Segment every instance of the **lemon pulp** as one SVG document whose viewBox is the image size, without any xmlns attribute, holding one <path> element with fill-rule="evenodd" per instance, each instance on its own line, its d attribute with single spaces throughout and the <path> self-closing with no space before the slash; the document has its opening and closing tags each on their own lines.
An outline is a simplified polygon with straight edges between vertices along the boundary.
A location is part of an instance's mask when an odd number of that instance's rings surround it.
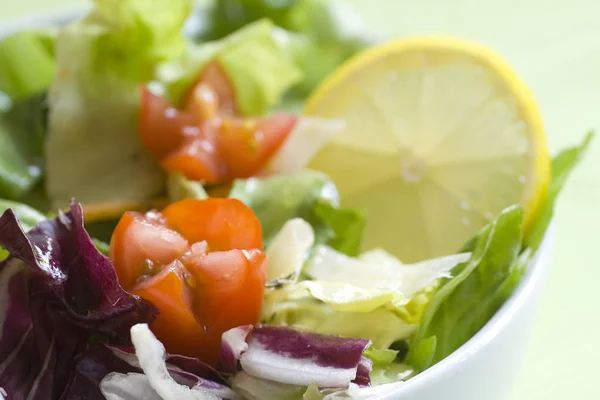
<svg viewBox="0 0 600 400">
<path fill-rule="evenodd" d="M 419 38 L 391 42 L 371 49 L 352 59 L 324 82 L 307 102 L 305 113 L 312 116 L 344 119 L 347 127 L 312 159 L 308 167 L 327 172 L 339 188 L 343 206 L 364 208 L 367 212 L 368 220 L 364 241 L 364 248 L 383 247 L 408 263 L 454 253 L 474 234 L 508 205 L 522 204 L 526 213 L 525 230 L 545 197 L 549 176 L 549 158 L 540 116 L 531 93 L 504 61 L 486 48 L 456 39 L 440 38 Z"/>
</svg>

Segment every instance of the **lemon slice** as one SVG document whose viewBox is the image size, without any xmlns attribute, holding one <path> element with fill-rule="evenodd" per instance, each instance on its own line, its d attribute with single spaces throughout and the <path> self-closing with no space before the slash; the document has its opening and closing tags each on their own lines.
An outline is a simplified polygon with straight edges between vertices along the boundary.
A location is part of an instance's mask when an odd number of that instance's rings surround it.
<svg viewBox="0 0 600 400">
<path fill-rule="evenodd" d="M 371 49 L 355 57 L 326 80 L 307 101 L 304 113 L 316 117 L 345 119 L 346 128 L 311 160 L 308 167 L 328 173 L 339 188 L 343 206 L 364 208 L 368 216 L 364 248 L 383 247 L 407 263 L 456 253 L 468 239 L 506 207 L 515 204 L 524 205 L 526 215 L 525 230 L 532 221 L 545 197 L 549 178 L 549 158 L 541 119 L 532 94 L 503 60 L 486 48 L 456 39 L 442 38 L 417 38 L 391 42 Z"/>
</svg>

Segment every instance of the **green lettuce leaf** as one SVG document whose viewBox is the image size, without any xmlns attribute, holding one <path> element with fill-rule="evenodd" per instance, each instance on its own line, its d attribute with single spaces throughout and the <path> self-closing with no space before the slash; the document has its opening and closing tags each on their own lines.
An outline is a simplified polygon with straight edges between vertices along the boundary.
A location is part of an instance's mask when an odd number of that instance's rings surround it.
<svg viewBox="0 0 600 400">
<path fill-rule="evenodd" d="M 399 352 L 391 349 L 378 349 L 373 347 L 369 347 L 363 354 L 366 358 L 367 357 L 373 361 L 374 365 L 384 366 L 388 366 L 395 361 Z"/>
<path fill-rule="evenodd" d="M 302 73 L 287 57 L 275 41 L 273 25 L 264 19 L 236 33 L 242 38 L 246 35 L 253 34 L 242 43 L 237 45 L 229 45 L 227 50 L 220 53 L 217 57 L 232 82 L 236 96 L 236 102 L 243 115 L 262 115 L 279 102 L 284 93 L 301 79 Z"/>
<path fill-rule="evenodd" d="M 301 72 L 279 45 L 275 37 L 276 32 L 272 23 L 267 20 L 261 20 L 246 26 L 219 41 L 189 46 L 186 53 L 179 59 L 161 66 L 159 70 L 159 81 L 166 87 L 167 93 L 174 103 L 178 103 L 182 94 L 192 84 L 208 61 L 217 59 L 233 85 L 237 106 L 242 114 L 248 116 L 262 115 L 279 102 L 285 92 L 302 78 Z"/>
<path fill-rule="evenodd" d="M 323 238 L 323 225 L 314 214 L 314 207 L 317 202 L 324 202 L 337 206 L 339 202 L 339 195 L 332 181 L 323 173 L 314 171 L 303 171 L 285 175 L 277 175 L 266 178 L 253 178 L 235 181 L 229 196 L 241 200 L 255 212 L 261 223 L 266 247 L 287 221 L 296 217 L 304 219 L 312 225 L 318 238 Z"/>
<path fill-rule="evenodd" d="M 301 400 L 307 388 L 303 386 L 298 386 L 256 378 L 241 371 L 234 375 L 231 381 L 231 386 L 235 392 L 242 395 L 244 399 L 251 400 L 277 399 L 280 400 Z"/>
<path fill-rule="evenodd" d="M 267 290 L 262 312 L 262 320 L 267 323 L 279 325 L 288 325 L 317 332 L 348 337 L 362 337 L 372 340 L 376 348 L 387 349 L 395 342 L 409 338 L 416 330 L 438 279 L 448 275 L 448 270 L 466 259 L 460 258 L 442 268 L 426 266 L 402 266 L 397 260 L 391 265 L 368 264 L 360 259 L 354 259 L 325 246 L 317 246 L 311 257 L 305 264 L 302 273 L 303 280 L 295 283 L 289 281 L 272 289 Z M 358 273 L 361 269 L 374 270 L 370 278 Z M 324 275 L 325 280 L 306 280 L 315 275 Z M 394 271 L 399 268 L 408 271 L 397 276 Z M 349 277 L 354 274 L 360 275 L 356 280 Z M 294 253 L 293 248 L 288 246 L 288 253 Z M 286 254 L 292 259 L 300 255 Z M 367 254 L 366 259 L 373 257 Z M 422 275 L 430 275 L 426 279 Z M 415 268 L 415 273 L 409 272 Z"/>
<path fill-rule="evenodd" d="M 71 68 L 86 68 L 88 74 L 108 75 L 132 82 L 144 82 L 153 78 L 156 66 L 162 62 L 179 57 L 185 51 L 185 43 L 182 31 L 184 24 L 192 10 L 193 4 L 192 0 L 95 0 L 93 10 L 82 22 L 70 25 L 71 33 L 83 35 L 90 48 L 89 52 L 84 53 L 85 57 L 79 61 L 79 65 Z M 59 41 L 65 40 L 59 36 Z"/>
<path fill-rule="evenodd" d="M 366 224 L 366 218 L 365 214 L 362 210 L 354 209 L 340 209 L 328 203 L 321 202 L 317 202 L 313 210 L 314 214 L 319 220 L 330 228 L 327 233 L 328 238 L 325 242 L 334 249 L 351 256 L 355 256 L 359 253 L 363 235 Z"/>
<path fill-rule="evenodd" d="M 170 202 L 176 202 L 185 199 L 205 199 L 209 197 L 203 186 L 200 182 L 187 179 L 182 173 L 175 173 L 173 174 L 169 174 L 167 184 L 167 190 Z"/>
<path fill-rule="evenodd" d="M 410 378 L 414 373 L 414 369 L 406 364 L 394 362 L 387 365 L 381 365 L 375 364 L 370 375 L 372 385 L 374 386 L 406 380 Z"/>
<path fill-rule="evenodd" d="M 142 147 L 137 132 L 137 117 L 139 110 L 139 84 L 152 79 L 157 65 L 167 59 L 178 57 L 185 49 L 181 30 L 192 6 L 191 0 L 96 0 L 94 10 L 84 19 L 70 24 L 61 29 L 56 40 L 57 75 L 50 90 L 50 130 L 46 146 L 47 191 L 53 205 L 62 205 L 74 196 L 83 203 L 96 203 L 108 201 L 139 201 L 152 197 L 163 189 L 165 181 L 162 171 Z"/>
<path fill-rule="evenodd" d="M 43 155 L 43 146 L 46 129 L 46 108 L 45 103 L 46 97 L 43 93 L 23 100 L 8 101 L 4 110 L 0 105 L 0 198 L 20 199 L 30 191 L 42 179 Z"/>
<path fill-rule="evenodd" d="M 385 293 L 392 297 L 396 304 L 405 305 L 418 294 L 433 286 L 439 279 L 451 277 L 451 272 L 459 265 L 469 260 L 471 253 L 464 253 L 433 259 L 410 265 L 404 265 L 388 254 L 383 263 L 382 250 L 369 251 L 358 258 L 349 257 L 327 246 L 319 245 L 314 250 L 312 256 L 304 266 L 303 273 L 318 282 L 337 285 L 344 284 L 352 285 L 352 287 L 366 291 L 372 296 L 376 293 Z"/>
<path fill-rule="evenodd" d="M 324 334 L 337 335 L 350 338 L 366 338 L 371 340 L 374 346 L 381 348 L 387 348 L 394 342 L 410 337 L 417 330 L 417 325 L 406 322 L 399 314 L 397 310 L 387 306 L 384 297 L 363 298 L 353 303 L 351 299 L 344 304 L 340 302 L 327 303 L 331 298 L 320 296 L 325 302 L 311 296 L 311 292 L 304 290 L 305 283 L 301 282 L 284 288 L 270 291 L 266 295 L 262 318 L 263 322 L 276 325 L 286 325 Z M 344 287 L 340 287 L 336 292 L 330 291 L 329 294 L 347 295 L 351 296 L 354 292 L 343 292 Z M 351 309 L 354 303 L 359 311 L 340 311 L 339 309 Z M 381 303 L 385 305 L 372 309 L 376 303 Z M 318 284 L 311 287 L 319 289 Z M 323 288 L 322 292 L 332 288 Z M 365 312 L 359 310 L 371 310 Z"/>
<path fill-rule="evenodd" d="M 389 305 L 391 309 L 409 302 L 400 292 L 384 289 L 366 289 L 342 282 L 314 281 L 306 280 L 282 289 L 278 289 L 279 293 L 271 295 L 275 299 L 279 296 L 283 296 L 285 300 L 301 300 L 307 298 L 313 298 L 328 305 L 333 311 L 347 311 L 365 313 L 373 311 L 383 306 Z"/>
<path fill-rule="evenodd" d="M 555 204 L 558 195 L 563 188 L 574 167 L 579 163 L 585 154 L 593 138 L 594 133 L 590 131 L 580 145 L 561 151 L 557 156 L 553 158 L 551 168 L 552 174 L 547 196 L 545 203 L 540 213 L 528 233 L 525 241 L 526 245 L 532 248 L 534 252 L 538 249 L 546 232 L 548 226 L 552 218 Z"/>
<path fill-rule="evenodd" d="M 235 181 L 229 196 L 241 200 L 255 212 L 261 222 L 265 245 L 267 249 L 274 236 L 288 220 L 295 218 L 301 218 L 310 223 L 314 230 L 316 244 L 327 244 L 335 249 L 352 255 L 357 253 L 360 246 L 364 224 L 364 215 L 360 210 L 339 209 L 339 195 L 332 181 L 324 173 L 308 170 L 282 175 L 277 175 L 266 178 L 253 178 Z"/>
<path fill-rule="evenodd" d="M 453 272 L 454 278 L 446 278 L 433 296 L 426 309 L 418 332 L 412 341 L 406 363 L 415 366 L 418 370 L 423 370 L 443 359 L 461 346 L 483 327 L 502 305 L 519 282 L 526 264 L 519 261 L 522 239 L 523 209 L 515 206 L 507 209 L 494 221 L 483 229 L 466 250 L 472 251 L 472 256 L 469 262 L 460 265 Z"/>
<path fill-rule="evenodd" d="M 35 95 L 39 95 L 47 90 L 55 74 L 55 66 L 53 50 L 53 31 L 23 31 L 11 35 L 0 41 L 0 92 L 3 92 L 14 101 L 23 100 Z"/>
<path fill-rule="evenodd" d="M 302 276 L 306 279 L 299 282 L 288 282 L 266 292 L 262 319 L 267 323 L 289 325 L 326 334 L 368 338 L 380 349 L 388 349 L 393 343 L 410 337 L 416 330 L 438 280 L 449 276 L 450 271 L 470 258 L 470 254 L 460 254 L 424 262 L 417 265 L 403 265 L 396 259 L 380 250 L 368 252 L 357 258 L 352 258 L 323 245 L 315 246 L 310 259 L 303 265 Z M 297 256 L 293 246 L 288 246 L 287 259 L 293 259 Z M 382 352 L 373 354 L 382 358 Z"/>
<path fill-rule="evenodd" d="M 254 21 L 265 18 L 269 19 L 283 29 L 278 38 L 283 47 L 304 73 L 304 78 L 297 87 L 298 94 L 306 95 L 326 76 L 330 73 L 342 62 L 357 52 L 376 42 L 377 38 L 368 31 L 358 16 L 349 8 L 338 1 L 328 0 L 287 0 L 274 2 L 266 0 L 217 0 L 205 21 L 209 24 L 199 35 L 199 40 L 218 39 Z"/>
</svg>

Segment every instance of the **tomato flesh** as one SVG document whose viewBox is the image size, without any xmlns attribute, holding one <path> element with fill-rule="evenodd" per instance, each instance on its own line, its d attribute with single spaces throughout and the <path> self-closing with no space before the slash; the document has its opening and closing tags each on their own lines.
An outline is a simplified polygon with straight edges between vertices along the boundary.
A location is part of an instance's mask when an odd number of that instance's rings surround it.
<svg viewBox="0 0 600 400">
<path fill-rule="evenodd" d="M 234 179 L 252 176 L 261 170 L 281 147 L 295 125 L 297 117 L 281 114 L 265 118 L 243 118 L 239 115 L 235 101 L 235 95 L 232 84 L 218 62 L 214 61 L 206 65 L 196 82 L 184 97 L 182 110 L 177 109 L 162 97 L 154 95 L 147 89 L 143 88 L 141 92 L 141 112 L 139 124 L 139 130 L 142 142 L 146 149 L 156 157 L 164 169 L 170 172 L 180 172 L 190 179 L 212 184 L 230 182 Z"/>
<path fill-rule="evenodd" d="M 184 98 L 184 110 L 195 116 L 198 121 L 206 121 L 219 116 L 234 116 L 238 114 L 233 87 L 221 65 L 217 61 L 212 61 L 205 66 L 201 74 L 188 93 Z"/>
<path fill-rule="evenodd" d="M 110 252 L 121 285 L 126 289 L 132 288 L 140 276 L 152 274 L 156 269 L 168 264 L 188 251 L 189 247 L 188 241 L 175 231 L 168 229 L 156 214 L 150 213 L 145 215 L 133 212 L 128 212 L 123 215 L 112 236 L 120 239 L 111 241 Z"/>
<path fill-rule="evenodd" d="M 201 340 L 205 335 L 203 326 L 198 323 L 191 309 L 192 299 L 192 293 L 185 281 L 184 274 L 188 273 L 178 260 L 163 268 L 159 274 L 142 281 L 132 289 L 131 293 L 139 296 L 153 303 L 159 310 L 159 315 L 150 328 L 153 332 L 171 353 L 182 354 L 193 357 L 202 358 L 205 354 Z"/>
<path fill-rule="evenodd" d="M 161 312 L 151 327 L 156 336 L 164 343 L 167 351 L 197 358 L 216 366 L 221 337 L 224 332 L 234 327 L 258 322 L 263 300 L 267 261 L 263 251 L 260 224 L 252 211 L 240 201 L 233 199 L 209 199 L 205 200 L 185 200 L 172 204 L 161 213 L 154 212 L 144 215 L 136 213 L 126 213 L 119 223 L 111 241 L 110 254 L 122 286 L 133 293 L 152 302 Z"/>
<path fill-rule="evenodd" d="M 165 218 L 168 227 L 176 231 L 193 243 L 207 241 L 210 251 L 218 251 L 234 249 L 262 249 L 262 232 L 260 222 L 252 210 L 239 200 L 226 198 L 211 198 L 201 201 L 187 199 L 172 204 L 163 210 L 162 214 Z"/>
<path fill-rule="evenodd" d="M 297 117 L 284 114 L 278 114 L 272 117 L 258 120 L 244 119 L 224 119 L 221 128 L 221 134 L 219 138 L 220 155 L 228 167 L 227 174 L 227 179 L 246 178 L 257 174 L 283 145 L 289 134 L 297 122 Z"/>
<path fill-rule="evenodd" d="M 141 87 L 141 110 L 138 129 L 142 143 L 151 154 L 160 159 L 166 156 L 182 146 L 186 138 L 194 133 L 196 122 L 193 116 L 181 112 L 169 104 L 167 100 L 150 92 L 146 87 Z"/>
<path fill-rule="evenodd" d="M 219 156 L 217 147 L 218 133 L 217 128 L 212 125 L 207 123 L 200 127 L 196 128 L 197 132 L 184 140 L 181 144 L 181 146 L 161 159 L 160 163 L 163 168 L 170 172 L 181 172 L 189 179 L 200 181 L 207 183 L 216 183 L 220 181 L 226 168 Z"/>
</svg>

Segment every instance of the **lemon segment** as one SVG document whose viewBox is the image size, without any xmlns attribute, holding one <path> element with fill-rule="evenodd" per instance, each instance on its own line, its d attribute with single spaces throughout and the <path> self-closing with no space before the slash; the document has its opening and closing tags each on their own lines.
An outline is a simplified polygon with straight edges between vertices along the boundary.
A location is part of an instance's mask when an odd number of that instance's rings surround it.
<svg viewBox="0 0 600 400">
<path fill-rule="evenodd" d="M 549 177 L 549 157 L 541 119 L 532 94 L 501 58 L 482 46 L 452 38 L 417 38 L 391 42 L 371 49 L 353 58 L 325 81 L 310 98 L 305 108 L 305 114 L 317 117 L 345 119 L 347 127 L 311 160 L 309 167 L 327 172 L 338 186 L 343 206 L 364 208 L 368 215 L 364 248 L 383 247 L 408 263 L 455 253 L 474 234 L 506 207 L 515 204 L 523 204 L 526 214 L 525 230 L 531 222 L 545 198 Z"/>
</svg>

